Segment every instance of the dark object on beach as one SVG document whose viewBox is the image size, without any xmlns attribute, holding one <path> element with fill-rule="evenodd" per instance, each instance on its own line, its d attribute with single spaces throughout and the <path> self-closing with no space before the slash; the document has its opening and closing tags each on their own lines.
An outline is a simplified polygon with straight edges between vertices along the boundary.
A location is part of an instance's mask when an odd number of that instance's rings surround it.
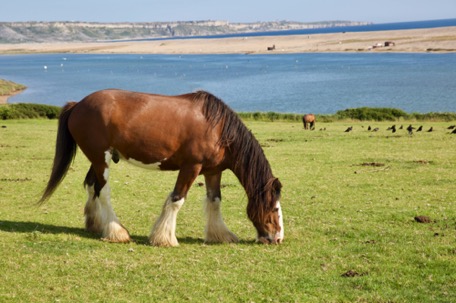
<svg viewBox="0 0 456 303">
<path fill-rule="evenodd" d="M 352 126 L 348 127 L 345 131 L 345 132 L 349 132 L 353 130 L 353 127 Z"/>
<path fill-rule="evenodd" d="M 267 47 L 267 50 L 270 51 L 275 50 L 275 45 L 271 46 L 273 47 Z"/>
</svg>

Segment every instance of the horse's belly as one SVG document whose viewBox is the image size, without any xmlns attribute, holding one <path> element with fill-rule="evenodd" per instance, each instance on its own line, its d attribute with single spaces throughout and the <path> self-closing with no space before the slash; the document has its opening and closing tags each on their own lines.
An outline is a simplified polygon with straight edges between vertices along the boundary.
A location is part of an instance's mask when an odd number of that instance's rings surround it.
<svg viewBox="0 0 456 303">
<path fill-rule="evenodd" d="M 160 170 L 160 166 L 162 163 L 162 161 L 159 161 L 154 163 L 146 164 L 140 161 L 136 160 L 132 158 L 127 159 L 123 157 L 121 157 L 121 159 L 135 166 L 147 169 L 154 170 Z M 166 159 L 162 160 L 165 161 Z"/>
</svg>

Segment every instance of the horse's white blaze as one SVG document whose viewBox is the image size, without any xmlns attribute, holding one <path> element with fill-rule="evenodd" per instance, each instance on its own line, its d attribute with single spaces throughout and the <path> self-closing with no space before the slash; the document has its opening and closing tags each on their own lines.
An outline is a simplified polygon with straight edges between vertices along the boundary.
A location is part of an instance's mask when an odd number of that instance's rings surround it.
<svg viewBox="0 0 456 303">
<path fill-rule="evenodd" d="M 276 238 L 280 239 L 281 242 L 284 238 L 284 229 L 283 218 L 282 211 L 280 203 L 278 200 L 276 206 L 278 210 L 279 224 L 280 228 L 281 228 L 280 232 L 277 233 Z"/>
<path fill-rule="evenodd" d="M 204 202 L 204 208 L 206 216 L 207 223 L 205 229 L 205 241 L 208 242 L 224 243 L 225 242 L 238 242 L 238 237 L 229 230 L 224 222 L 222 217 L 220 208 L 221 202 L 219 198 L 217 198 L 213 201 L 210 201 L 207 197 Z"/>
<path fill-rule="evenodd" d="M 149 238 L 150 244 L 156 246 L 179 246 L 177 239 L 175 235 L 177 216 L 178 212 L 184 203 L 185 199 L 183 198 L 175 202 L 173 202 L 170 195 L 167 199 L 163 207 L 162 212 L 160 216 L 157 220 L 152 229 L 151 234 Z"/>
</svg>

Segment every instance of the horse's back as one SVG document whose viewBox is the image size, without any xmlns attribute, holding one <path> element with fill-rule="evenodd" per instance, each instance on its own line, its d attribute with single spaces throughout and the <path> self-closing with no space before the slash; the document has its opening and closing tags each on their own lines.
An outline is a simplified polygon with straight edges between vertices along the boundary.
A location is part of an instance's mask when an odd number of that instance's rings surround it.
<svg viewBox="0 0 456 303">
<path fill-rule="evenodd" d="M 307 122 L 311 122 L 315 121 L 315 116 L 312 114 L 305 114 L 303 117 L 303 121 Z"/>
<path fill-rule="evenodd" d="M 86 155 L 95 149 L 105 151 L 109 149 L 116 149 L 127 159 L 132 158 L 143 163 L 153 163 L 176 156 L 180 152 L 186 152 L 191 151 L 192 157 L 201 158 L 194 161 L 207 159 L 216 148 L 218 139 L 217 128 L 211 128 L 203 114 L 201 105 L 193 101 L 191 94 L 176 96 L 167 96 L 141 93 L 110 89 L 96 92 L 86 97 L 75 106 L 69 122 L 69 128 L 82 150 L 87 150 Z"/>
<path fill-rule="evenodd" d="M 184 120 L 184 118 L 194 120 L 198 118 L 198 114 L 202 110 L 196 110 L 189 99 L 184 96 L 167 96 L 141 93 L 112 89 L 95 92 L 89 95 L 79 102 L 73 111 L 71 119 L 75 129 L 82 128 L 87 124 L 94 126 L 99 124 L 113 129 L 124 130 L 131 128 L 136 129 L 136 128 L 145 129 L 153 127 L 159 127 L 163 130 L 175 127 L 177 119 Z M 181 123 L 184 121 L 177 121 Z"/>
</svg>

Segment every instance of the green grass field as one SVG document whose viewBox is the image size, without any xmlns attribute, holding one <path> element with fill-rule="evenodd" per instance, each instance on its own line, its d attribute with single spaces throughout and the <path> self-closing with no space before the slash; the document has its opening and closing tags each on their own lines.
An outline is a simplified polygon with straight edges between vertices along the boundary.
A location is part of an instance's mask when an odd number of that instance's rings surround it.
<svg viewBox="0 0 456 303">
<path fill-rule="evenodd" d="M 451 122 L 423 122 L 425 131 L 432 125 L 434 132 L 420 132 L 410 136 L 403 129 L 394 134 L 385 130 L 392 122 L 349 122 L 317 123 L 317 131 L 304 131 L 299 122 L 246 122 L 261 143 L 276 175 L 283 184 L 282 204 L 285 224 L 285 242 L 281 245 L 261 245 L 254 242 L 255 230 L 246 215 L 246 195 L 232 172 L 226 171 L 223 178 L 223 214 L 228 227 L 241 238 L 240 244 L 206 245 L 203 241 L 204 218 L 201 210 L 205 188 L 194 184 L 178 217 L 177 234 L 180 246 L 175 248 L 157 248 L 146 244 L 150 229 L 175 181 L 177 173 L 150 171 L 121 163 L 112 166 L 110 177 L 112 203 L 123 224 L 128 228 L 135 242 L 127 244 L 114 244 L 100 241 L 98 236 L 83 231 L 83 208 L 87 197 L 82 185 L 89 164 L 80 151 L 66 178 L 51 199 L 41 207 L 35 205 L 47 181 L 53 158 L 57 120 L 7 120 L 0 123 L 0 302 L 456 302 L 456 135 L 451 135 L 446 128 Z M 420 215 L 430 217 L 431 223 L 418 223 L 413 218 Z M 367 132 L 368 124 L 381 129 L 377 132 Z M 354 130 L 349 133 L 343 132 L 351 124 Z M 195 183 L 204 181 L 200 176 Z"/>
</svg>

